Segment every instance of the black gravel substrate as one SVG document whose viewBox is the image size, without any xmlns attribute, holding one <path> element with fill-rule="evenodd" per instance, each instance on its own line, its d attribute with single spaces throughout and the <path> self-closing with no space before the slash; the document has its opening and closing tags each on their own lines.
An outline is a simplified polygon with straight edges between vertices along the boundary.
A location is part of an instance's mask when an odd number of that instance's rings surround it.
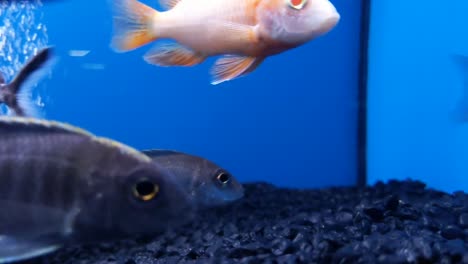
<svg viewBox="0 0 468 264">
<path fill-rule="evenodd" d="M 450 194 L 426 188 L 424 183 L 412 181 L 391 181 L 386 184 L 380 183 L 364 189 L 350 188 L 335 188 L 320 190 L 299 190 L 278 188 L 265 183 L 246 184 L 246 197 L 240 201 L 227 207 L 204 213 L 197 222 L 183 227 L 177 232 L 171 232 L 163 236 L 123 241 L 64 249 L 54 254 L 37 259 L 32 263 L 120 263 L 124 264 L 145 263 L 464 263 L 468 263 L 468 195 L 462 192 Z"/>
</svg>

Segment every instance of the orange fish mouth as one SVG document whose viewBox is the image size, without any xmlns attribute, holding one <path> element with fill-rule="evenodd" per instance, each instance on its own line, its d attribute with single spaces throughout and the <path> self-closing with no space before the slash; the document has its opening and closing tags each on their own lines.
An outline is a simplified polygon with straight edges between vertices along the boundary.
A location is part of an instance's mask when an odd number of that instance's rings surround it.
<svg viewBox="0 0 468 264">
<path fill-rule="evenodd" d="M 281 24 L 285 32 L 295 34 L 309 34 L 313 36 L 321 35 L 328 32 L 336 26 L 340 20 L 340 15 L 333 6 L 330 9 L 318 10 L 315 14 L 306 16 L 294 15 L 290 15 L 281 19 Z"/>
<path fill-rule="evenodd" d="M 320 24 L 319 29 L 321 30 L 317 31 L 321 34 L 324 34 L 328 32 L 335 27 L 338 23 L 340 19 L 340 17 L 338 13 L 336 13 L 336 15 L 328 18 Z"/>
</svg>

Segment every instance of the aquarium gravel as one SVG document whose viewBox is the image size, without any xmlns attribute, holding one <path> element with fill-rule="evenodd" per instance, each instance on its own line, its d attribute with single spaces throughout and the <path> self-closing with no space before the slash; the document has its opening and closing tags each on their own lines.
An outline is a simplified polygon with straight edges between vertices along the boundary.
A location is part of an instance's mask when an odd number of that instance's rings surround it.
<svg viewBox="0 0 468 264">
<path fill-rule="evenodd" d="M 421 181 L 399 181 L 381 182 L 366 188 L 331 188 L 319 190 L 303 190 L 279 188 L 265 183 L 255 183 L 245 184 L 246 192 L 245 198 L 229 206 L 203 213 L 199 220 L 162 236 L 135 239 L 110 243 L 88 245 L 63 249 L 54 254 L 37 259 L 32 263 L 121 263 L 126 264 L 145 263 L 462 263 L 468 263 L 468 195 L 462 192 L 450 194 L 428 188 Z"/>
</svg>

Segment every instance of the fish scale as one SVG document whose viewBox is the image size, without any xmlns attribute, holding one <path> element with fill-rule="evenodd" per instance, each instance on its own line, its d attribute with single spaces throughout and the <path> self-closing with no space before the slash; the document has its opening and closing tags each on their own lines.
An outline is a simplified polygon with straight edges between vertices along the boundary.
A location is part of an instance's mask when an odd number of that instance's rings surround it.
<svg viewBox="0 0 468 264">
<path fill-rule="evenodd" d="M 187 23 L 200 24 L 200 21 L 205 21 L 213 18 L 218 20 L 237 23 L 245 25 L 255 25 L 255 10 L 251 8 L 254 7 L 259 0 L 241 0 L 237 1 L 227 0 L 219 0 L 215 1 L 209 0 L 181 0 L 172 10 L 167 11 L 170 16 L 179 18 L 181 16 L 186 17 L 182 23 Z M 198 12 L 189 12 L 190 14 L 187 18 L 187 10 L 191 11 L 196 10 Z M 205 8 L 200 9 L 200 5 Z"/>
<path fill-rule="evenodd" d="M 71 205 L 78 197 L 74 194 L 80 188 L 73 188 L 75 180 L 79 175 L 78 170 L 74 169 L 65 169 L 67 164 L 61 164 L 56 160 L 38 157 L 34 159 L 25 157 L 21 158 L 17 156 L 9 156 L 3 155 L 0 159 L 0 171 L 2 171 L 2 176 L 0 179 L 0 199 L 13 200 L 26 203 L 40 204 L 46 206 L 57 207 L 65 210 L 69 210 Z M 65 188 L 66 192 L 62 192 Z"/>
<path fill-rule="evenodd" d="M 255 10 L 251 10 L 252 5 L 256 0 L 229 1 L 231 0 L 210 1 L 204 0 L 200 1 L 182 0 L 172 9 L 160 14 L 161 19 L 155 21 L 154 28 L 155 32 L 161 36 L 173 39 L 185 46 L 208 56 L 217 53 L 222 53 L 221 48 L 231 46 L 235 49 L 238 49 L 235 44 L 223 37 L 227 34 L 236 34 L 236 32 L 226 32 L 229 29 L 228 24 L 250 26 L 254 26 L 256 23 Z M 212 39 L 213 43 L 206 43 L 205 39 Z M 221 31 L 212 29 L 219 27 Z M 200 10 L 200 6 L 207 7 Z M 246 46 L 250 43 L 242 43 Z M 197 9 L 197 13 L 192 11 Z"/>
<path fill-rule="evenodd" d="M 27 133 L 13 135 L 4 135 L 5 143 L 1 142 L 0 154 L 5 160 L 5 156 L 12 155 L 14 161 L 8 162 L 3 161 L 0 164 L 4 166 L 9 166 L 15 162 L 21 164 L 14 172 L 11 196 L 7 198 L 23 201 L 27 198 L 20 196 L 29 190 L 23 188 L 28 188 L 34 186 L 31 181 L 39 178 L 48 183 L 47 187 L 60 186 L 62 190 L 68 190 L 61 193 L 54 190 L 55 196 L 52 200 L 40 201 L 30 201 L 66 209 L 73 202 L 71 196 L 75 190 L 79 190 L 79 186 L 74 186 L 75 178 L 81 175 L 85 177 L 81 180 L 87 184 L 91 182 L 86 176 L 96 169 L 91 167 L 88 173 L 73 167 L 79 167 L 80 163 L 74 164 L 77 160 L 81 160 L 81 165 L 86 166 L 91 160 L 80 154 L 80 144 L 82 137 L 71 134 L 47 134 L 40 137 L 36 136 L 31 136 Z M 105 155 L 94 155 L 93 159 L 97 161 L 96 164 L 101 160 L 108 159 Z M 56 145 L 63 145 L 66 151 L 62 152 L 57 152 Z M 77 144 L 69 144 L 74 138 Z M 16 155 L 9 154 L 22 151 Z M 66 188 L 67 185 L 74 188 Z M 88 152 L 85 148 L 81 150 Z M 66 206 L 60 206 L 61 203 Z"/>
<path fill-rule="evenodd" d="M 15 156 L 9 156 L 3 155 L 0 160 L 0 171 L 2 171 L 2 176 L 0 179 L 0 191 L 1 195 L 0 203 L 11 201 L 18 205 L 23 205 L 28 206 L 32 204 L 40 205 L 45 203 L 39 198 L 42 193 L 46 193 L 43 187 L 42 173 L 36 173 L 37 166 L 33 165 L 23 157 Z M 33 210 L 31 211 L 22 211 L 21 213 L 27 224 L 28 225 L 34 225 L 44 221 L 43 212 L 38 210 Z M 9 232 L 21 232 L 21 226 L 14 222 L 4 222 L 0 227 L 0 233 Z M 28 228 L 23 226 L 22 228 Z"/>
<path fill-rule="evenodd" d="M 15 171 L 13 166 L 15 166 L 10 162 L 3 162 L 2 159 L 4 158 L 0 158 L 0 162 L 2 165 L 1 169 L 0 186 L 0 200 L 3 199 L 8 199 L 9 197 L 13 197 L 14 191 L 14 179 L 16 179 Z M 1 187 L 3 187 L 4 185 L 5 189 Z"/>
<path fill-rule="evenodd" d="M 11 184 L 0 186 L 8 189 L 9 196 L 4 198 L 31 203 L 36 203 L 68 210 L 68 206 L 72 203 L 69 196 L 79 188 L 68 188 L 69 191 L 59 196 L 60 192 L 56 191 L 46 190 L 43 188 L 53 186 L 56 188 L 61 189 L 64 184 L 72 187 L 75 177 L 80 173 L 75 170 L 67 169 L 68 164 L 65 155 L 51 155 L 53 151 L 50 137 L 39 140 L 26 135 L 20 136 L 4 135 L 4 139 L 9 143 L 2 144 L 1 154 L 0 171 L 5 171 L 1 167 L 6 166 L 11 168 L 13 164 L 17 164 L 14 170 L 8 169 L 13 176 Z M 28 149 L 28 151 L 20 154 L 14 154 L 16 149 Z M 46 195 L 41 195 L 41 193 L 50 193 L 56 194 L 52 200 Z M 36 148 L 30 148 L 35 142 Z M 44 197 L 44 199 L 39 199 L 36 197 Z M 69 175 L 60 175 L 65 173 Z M 43 185 L 44 181 L 47 185 Z M 67 140 L 63 137 L 62 140 Z"/>
</svg>

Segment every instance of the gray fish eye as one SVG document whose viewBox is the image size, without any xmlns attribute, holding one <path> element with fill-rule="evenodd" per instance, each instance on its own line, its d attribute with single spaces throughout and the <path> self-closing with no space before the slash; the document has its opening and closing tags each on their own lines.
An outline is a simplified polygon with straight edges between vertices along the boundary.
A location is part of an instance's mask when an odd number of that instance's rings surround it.
<svg viewBox="0 0 468 264">
<path fill-rule="evenodd" d="M 156 184 L 147 179 L 140 179 L 133 187 L 133 193 L 136 198 L 142 201 L 149 201 L 155 198 L 159 192 L 159 185 Z"/>
<path fill-rule="evenodd" d="M 231 178 L 229 174 L 224 172 L 222 172 L 218 174 L 216 178 L 218 181 L 219 182 L 223 185 L 227 184 L 227 182 L 228 184 Z"/>
</svg>

